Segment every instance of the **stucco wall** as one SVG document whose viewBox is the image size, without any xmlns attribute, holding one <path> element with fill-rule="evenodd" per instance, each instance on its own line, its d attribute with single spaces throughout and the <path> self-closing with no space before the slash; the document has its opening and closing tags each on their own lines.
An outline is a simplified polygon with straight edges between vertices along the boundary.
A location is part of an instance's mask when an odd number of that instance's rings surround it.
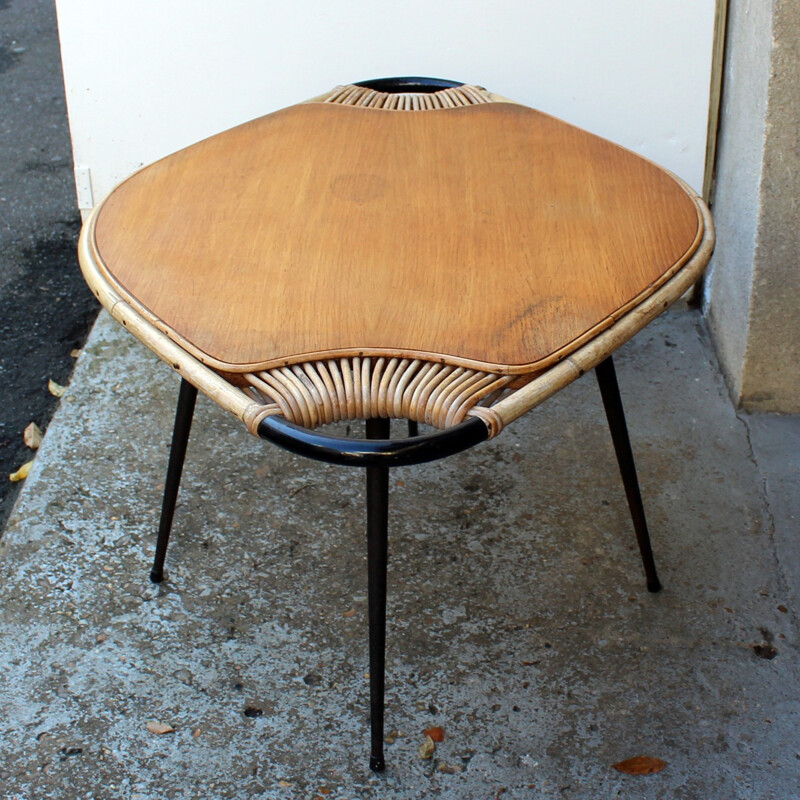
<svg viewBox="0 0 800 800">
<path fill-rule="evenodd" d="M 800 413 L 800 235 L 798 224 L 800 205 L 800 54 L 800 5 L 792 0 L 776 0 L 771 3 L 731 0 L 727 57 L 713 210 L 719 236 L 706 301 L 715 343 L 735 401 L 744 408 Z"/>
</svg>

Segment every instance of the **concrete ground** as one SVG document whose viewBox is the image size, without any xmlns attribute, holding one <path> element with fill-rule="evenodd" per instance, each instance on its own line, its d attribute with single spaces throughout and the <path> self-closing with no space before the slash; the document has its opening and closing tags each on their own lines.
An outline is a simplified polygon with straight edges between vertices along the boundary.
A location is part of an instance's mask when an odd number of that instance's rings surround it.
<svg viewBox="0 0 800 800">
<path fill-rule="evenodd" d="M 200 398 L 163 586 L 147 581 L 177 386 L 175 376 L 104 315 L 99 318 L 9 522 L 0 567 L 3 592 L 0 668 L 0 797 L 19 799 L 114 798 L 459 798 L 602 798 L 708 800 L 800 798 L 800 669 L 797 622 L 800 419 L 735 415 L 698 315 L 680 308 L 661 318 L 618 353 L 617 364 L 664 592 L 647 594 L 595 382 L 589 375 L 503 432 L 500 438 L 446 461 L 392 472 L 387 719 L 387 773 L 369 773 L 363 472 L 301 460 L 249 436 L 240 424 Z M 663 772 L 645 776 L 622 775 L 611 765 L 639 754 L 666 760 Z M 441 726 L 446 735 L 429 761 L 417 751 L 429 726 Z M 156 735 L 146 725 L 169 724 L 175 731 Z"/>
</svg>

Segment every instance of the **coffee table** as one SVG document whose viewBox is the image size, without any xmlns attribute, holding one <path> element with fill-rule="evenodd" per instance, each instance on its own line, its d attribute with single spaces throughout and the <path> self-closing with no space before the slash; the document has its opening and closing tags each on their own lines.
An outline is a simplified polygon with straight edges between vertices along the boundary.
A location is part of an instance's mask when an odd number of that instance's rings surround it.
<svg viewBox="0 0 800 800">
<path fill-rule="evenodd" d="M 388 547 L 388 480 L 390 468 L 439 459 L 481 443 L 589 370 L 596 370 L 650 591 L 660 590 L 611 354 L 694 284 L 711 256 L 714 237 L 709 211 L 695 192 L 674 175 L 622 147 L 477 86 L 429 78 L 390 78 L 345 85 L 311 100 L 251 121 L 168 156 L 131 176 L 94 209 L 83 229 L 78 252 L 86 280 L 111 315 L 182 376 L 152 578 L 161 581 L 197 389 L 240 419 L 251 433 L 309 458 L 366 468 L 372 770 L 383 770 L 384 666 Z M 366 439 L 340 437 L 320 428 L 342 420 L 366 420 Z M 391 418 L 409 420 L 409 437 L 390 439 Z M 420 435 L 419 422 L 434 429 Z"/>
</svg>

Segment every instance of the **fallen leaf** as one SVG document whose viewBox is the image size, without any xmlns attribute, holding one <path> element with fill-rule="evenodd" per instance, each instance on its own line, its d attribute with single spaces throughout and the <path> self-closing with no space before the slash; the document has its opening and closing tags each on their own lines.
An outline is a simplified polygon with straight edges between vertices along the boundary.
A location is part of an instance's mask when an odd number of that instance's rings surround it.
<svg viewBox="0 0 800 800">
<path fill-rule="evenodd" d="M 424 735 L 431 738 L 435 743 L 440 743 L 444 741 L 445 735 L 444 729 L 440 727 L 431 727 L 424 731 Z"/>
<path fill-rule="evenodd" d="M 385 743 L 390 744 L 394 744 L 397 739 L 400 735 L 398 731 L 394 730 L 384 737 Z"/>
<path fill-rule="evenodd" d="M 198 739 L 201 735 L 201 730 L 200 728 L 196 728 L 193 732 L 192 736 L 194 739 Z"/>
<path fill-rule="evenodd" d="M 319 793 L 323 795 L 327 795 L 332 793 L 331 789 L 327 787 L 321 787 L 318 791 L 320 792 Z"/>
<path fill-rule="evenodd" d="M 27 462 L 20 466 L 18 470 L 8 476 L 11 482 L 18 482 L 25 479 L 28 475 L 33 464 L 33 460 Z"/>
<path fill-rule="evenodd" d="M 59 398 L 62 397 L 66 390 L 66 387 L 62 386 L 51 379 L 48 382 L 48 389 L 51 395 Z"/>
<path fill-rule="evenodd" d="M 351 618 L 355 616 L 356 612 L 355 608 L 351 607 L 348 611 L 344 612 L 343 612 L 342 616 L 346 618 Z"/>
<path fill-rule="evenodd" d="M 768 660 L 775 658 L 779 652 L 771 643 L 766 642 L 752 646 L 753 652 L 759 657 Z"/>
<path fill-rule="evenodd" d="M 288 781 L 282 780 L 281 779 L 278 783 L 279 786 L 284 787 L 291 787 L 292 783 Z"/>
<path fill-rule="evenodd" d="M 70 352 L 70 356 L 73 358 L 78 358 L 82 353 L 82 349 L 72 349 Z"/>
<path fill-rule="evenodd" d="M 667 766 L 667 762 L 655 757 L 645 756 L 637 756 L 612 765 L 614 769 L 629 775 L 646 775 L 658 773 Z"/>
<path fill-rule="evenodd" d="M 788 613 L 788 611 L 787 607 L 781 604 L 777 606 L 777 610 L 781 612 L 782 613 Z"/>
<path fill-rule="evenodd" d="M 146 724 L 147 730 L 155 734 L 161 735 L 174 732 L 174 728 L 170 724 L 151 721 Z"/>
<path fill-rule="evenodd" d="M 421 759 L 431 759 L 435 751 L 435 745 L 434 741 L 430 736 L 426 736 L 418 751 Z"/>
<path fill-rule="evenodd" d="M 441 762 L 437 767 L 437 771 L 444 774 L 458 774 L 464 771 L 465 767 L 461 764 L 452 764 L 445 762 Z"/>
<path fill-rule="evenodd" d="M 36 450 L 40 446 L 43 436 L 41 429 L 37 426 L 35 422 L 31 422 L 25 429 L 23 433 L 23 438 L 25 445 L 31 449 Z"/>
</svg>

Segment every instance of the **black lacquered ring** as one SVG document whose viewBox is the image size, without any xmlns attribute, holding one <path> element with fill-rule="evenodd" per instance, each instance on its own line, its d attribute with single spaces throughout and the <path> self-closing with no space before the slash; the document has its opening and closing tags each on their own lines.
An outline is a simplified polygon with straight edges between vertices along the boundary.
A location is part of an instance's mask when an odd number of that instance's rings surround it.
<svg viewBox="0 0 800 800">
<path fill-rule="evenodd" d="M 444 79 L 425 77 L 391 77 L 359 81 L 352 85 L 388 93 L 431 93 L 450 88 L 456 88 L 464 85 L 463 83 Z"/>
<path fill-rule="evenodd" d="M 424 435 L 402 439 L 354 439 L 325 434 L 296 425 L 278 415 L 265 417 L 258 425 L 258 436 L 299 455 L 333 464 L 362 467 L 380 466 L 385 467 L 407 466 L 437 460 L 465 450 L 487 439 L 490 433 L 484 422 L 478 416 L 468 419 L 456 426 Z"/>
</svg>

